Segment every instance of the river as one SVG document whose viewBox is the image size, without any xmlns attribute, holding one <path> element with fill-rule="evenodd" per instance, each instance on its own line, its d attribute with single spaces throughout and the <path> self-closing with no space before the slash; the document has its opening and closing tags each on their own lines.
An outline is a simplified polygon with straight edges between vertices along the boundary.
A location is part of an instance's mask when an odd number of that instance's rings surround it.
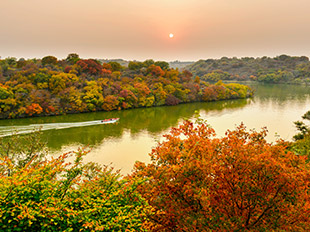
<svg viewBox="0 0 310 232">
<path fill-rule="evenodd" d="M 149 162 L 149 154 L 158 141 L 162 140 L 162 135 L 168 132 L 170 128 L 178 125 L 186 118 L 192 118 L 196 110 L 213 127 L 219 137 L 224 136 L 226 129 L 233 129 L 242 122 L 250 129 L 259 129 L 266 126 L 269 132 L 267 139 L 271 142 L 275 141 L 279 136 L 286 140 L 291 140 L 296 131 L 293 121 L 301 120 L 302 115 L 310 109 L 310 87 L 293 85 L 273 85 L 250 83 L 248 84 L 255 89 L 255 96 L 250 99 L 234 100 L 205 103 L 192 103 L 175 106 L 136 109 L 121 111 L 89 113 L 59 116 L 4 120 L 0 120 L 0 136 L 5 136 L 16 130 L 22 133 L 27 133 L 35 128 L 41 128 L 43 132 L 43 137 L 47 142 L 50 152 L 58 154 L 69 151 L 76 150 L 82 146 L 88 146 L 92 148 L 91 152 L 85 157 L 85 161 L 92 161 L 102 164 L 111 165 L 117 169 L 121 169 L 122 174 L 130 173 L 135 161 Z M 117 124 L 101 124 L 100 120 L 114 117 L 121 118 Z"/>
</svg>

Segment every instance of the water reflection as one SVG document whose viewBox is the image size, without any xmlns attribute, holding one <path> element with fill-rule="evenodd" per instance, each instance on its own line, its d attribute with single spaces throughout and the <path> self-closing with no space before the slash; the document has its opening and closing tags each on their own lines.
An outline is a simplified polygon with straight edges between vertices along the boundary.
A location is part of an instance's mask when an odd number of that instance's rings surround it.
<svg viewBox="0 0 310 232">
<path fill-rule="evenodd" d="M 276 104 L 279 105 L 287 104 L 288 101 L 303 103 L 309 99 L 310 90 L 310 86 L 296 85 L 291 85 L 279 84 L 275 85 L 267 84 L 260 84 L 252 82 L 247 84 L 252 87 L 255 91 L 255 96 L 254 100 L 262 104 L 266 103 L 271 101 Z"/>
<path fill-rule="evenodd" d="M 80 128 L 71 128 L 60 130 L 51 130 L 44 133 L 44 137 L 48 139 L 48 147 L 55 149 L 60 149 L 63 145 L 78 143 L 85 145 L 89 145 L 93 146 L 99 144 L 104 140 L 114 138 L 114 139 L 122 137 L 124 132 L 128 132 L 132 137 L 139 136 L 139 133 L 146 131 L 147 132 L 155 137 L 159 134 L 178 124 L 183 118 L 190 118 L 194 115 L 195 111 L 211 111 L 214 113 L 218 113 L 223 110 L 243 107 L 247 104 L 247 100 L 243 100 L 216 102 L 210 103 L 201 103 L 185 104 L 177 106 L 151 108 L 135 109 L 118 112 L 100 112 L 80 115 L 76 115 L 81 120 L 115 117 L 119 117 L 120 121 L 116 124 L 101 125 L 97 125 Z"/>
</svg>

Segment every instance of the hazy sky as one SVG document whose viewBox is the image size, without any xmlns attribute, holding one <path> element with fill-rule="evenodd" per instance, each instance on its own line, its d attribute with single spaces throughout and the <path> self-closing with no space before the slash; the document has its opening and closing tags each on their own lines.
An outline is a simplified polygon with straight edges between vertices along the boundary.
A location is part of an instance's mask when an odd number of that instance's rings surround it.
<svg viewBox="0 0 310 232">
<path fill-rule="evenodd" d="M 150 58 L 157 60 L 196 60 L 209 58 L 232 57 L 241 57 L 276 56 L 281 54 L 310 56 L 310 0 L 0 0 L 0 54 L 2 58 L 9 57 L 40 58 L 50 54 L 60 58 L 65 58 L 68 53 L 77 53 L 84 58 L 121 58 L 131 60 L 144 60 Z M 174 37 L 169 39 L 169 33 L 173 33 Z"/>
</svg>

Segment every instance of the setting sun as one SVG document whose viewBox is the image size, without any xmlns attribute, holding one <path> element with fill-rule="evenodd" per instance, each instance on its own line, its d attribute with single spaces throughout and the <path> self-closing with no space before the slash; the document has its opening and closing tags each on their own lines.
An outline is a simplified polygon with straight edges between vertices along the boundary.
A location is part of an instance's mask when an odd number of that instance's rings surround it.
<svg viewBox="0 0 310 232">
<path fill-rule="evenodd" d="M 174 36 L 174 34 L 170 33 L 169 36 L 171 38 L 175 37 Z"/>
</svg>

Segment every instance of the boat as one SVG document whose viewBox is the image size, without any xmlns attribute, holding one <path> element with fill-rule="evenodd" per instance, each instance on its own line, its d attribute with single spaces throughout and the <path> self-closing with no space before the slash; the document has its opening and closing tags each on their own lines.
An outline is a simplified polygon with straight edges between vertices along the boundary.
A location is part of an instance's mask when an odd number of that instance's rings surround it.
<svg viewBox="0 0 310 232">
<path fill-rule="evenodd" d="M 107 119 L 101 120 L 101 123 L 107 124 L 112 123 L 114 123 L 118 121 L 120 119 L 118 118 L 111 118 Z"/>
</svg>

